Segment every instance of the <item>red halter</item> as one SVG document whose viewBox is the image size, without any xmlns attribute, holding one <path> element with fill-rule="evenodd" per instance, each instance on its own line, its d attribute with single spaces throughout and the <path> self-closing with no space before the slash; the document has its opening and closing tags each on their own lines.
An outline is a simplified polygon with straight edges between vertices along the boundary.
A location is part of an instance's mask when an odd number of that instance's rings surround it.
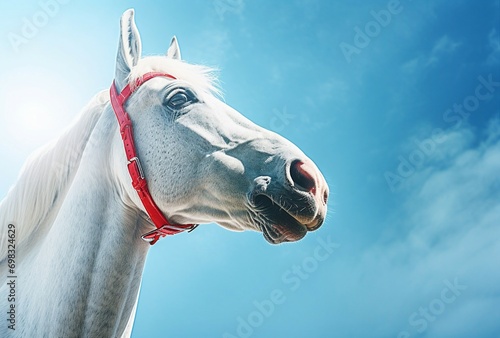
<svg viewBox="0 0 500 338">
<path fill-rule="evenodd" d="M 119 123 L 121 136 L 123 141 L 126 155 L 128 161 L 127 165 L 130 176 L 132 180 L 132 185 L 137 192 L 142 203 L 149 217 L 156 227 L 156 229 L 141 236 L 141 238 L 153 245 L 162 237 L 169 235 L 173 235 L 187 230 L 192 231 L 197 225 L 192 224 L 182 225 L 172 225 L 163 214 L 154 201 L 149 191 L 147 182 L 142 169 L 139 158 L 137 157 L 133 134 L 133 127 L 129 116 L 124 107 L 127 100 L 142 84 L 155 77 L 165 77 L 175 80 L 176 78 L 170 74 L 157 72 L 149 72 L 138 78 L 132 86 L 129 83 L 118 95 L 115 83 L 114 81 L 111 87 L 110 92 L 111 103 L 115 114 Z"/>
</svg>

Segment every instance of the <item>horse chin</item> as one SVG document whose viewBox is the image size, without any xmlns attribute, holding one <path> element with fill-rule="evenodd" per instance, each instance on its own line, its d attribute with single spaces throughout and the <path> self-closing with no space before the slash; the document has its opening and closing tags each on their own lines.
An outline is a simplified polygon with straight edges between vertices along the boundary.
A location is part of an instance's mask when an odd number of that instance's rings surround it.
<svg viewBox="0 0 500 338">
<path fill-rule="evenodd" d="M 279 244 L 285 242 L 294 242 L 303 238 L 310 229 L 306 225 L 301 223 L 297 218 L 293 216 L 283 207 L 275 202 L 267 195 L 260 194 L 252 197 L 251 201 L 255 208 L 254 212 L 258 215 L 256 218 L 265 239 L 272 244 Z"/>
<path fill-rule="evenodd" d="M 262 226 L 262 230 L 264 238 L 271 244 L 279 244 L 285 242 L 293 242 L 297 241 L 301 239 L 305 236 L 307 232 L 307 228 L 303 225 L 298 223 L 291 227 L 290 225 L 284 226 L 286 225 L 271 224 Z"/>
</svg>

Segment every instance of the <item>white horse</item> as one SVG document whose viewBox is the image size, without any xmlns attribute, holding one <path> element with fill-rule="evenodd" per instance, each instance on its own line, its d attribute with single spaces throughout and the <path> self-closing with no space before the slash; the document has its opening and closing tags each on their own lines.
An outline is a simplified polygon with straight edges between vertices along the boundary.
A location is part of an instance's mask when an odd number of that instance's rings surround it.
<svg viewBox="0 0 500 338">
<path fill-rule="evenodd" d="M 231 230 L 251 230 L 263 232 L 265 239 L 274 244 L 301 239 L 307 232 L 318 228 L 325 219 L 328 187 L 317 167 L 291 142 L 254 124 L 217 98 L 216 88 L 209 69 L 184 63 L 175 36 L 165 56 L 141 58 L 141 41 L 133 18 L 134 10 L 127 10 L 122 17 L 114 85 L 117 93 L 130 89 L 130 99 L 122 93 L 123 110 L 129 114 L 133 128 L 132 139 L 125 137 L 125 151 L 117 116 L 122 104 L 112 105 L 107 91 L 96 95 L 71 127 L 58 139 L 31 157 L 25 166 L 17 183 L 0 204 L 0 267 L 2 279 L 0 294 L 0 337 L 129 337 L 132 329 L 145 259 L 151 244 L 143 239 L 155 242 L 159 237 L 193 228 L 188 225 L 215 222 Z M 131 177 L 146 182 L 150 190 L 131 186 Z M 153 219 L 166 218 L 164 228 Z M 153 206 L 146 207 L 149 190 Z M 130 141 L 134 144 L 136 153 L 130 155 Z M 156 208 L 162 215 L 152 215 L 150 208 Z"/>
</svg>

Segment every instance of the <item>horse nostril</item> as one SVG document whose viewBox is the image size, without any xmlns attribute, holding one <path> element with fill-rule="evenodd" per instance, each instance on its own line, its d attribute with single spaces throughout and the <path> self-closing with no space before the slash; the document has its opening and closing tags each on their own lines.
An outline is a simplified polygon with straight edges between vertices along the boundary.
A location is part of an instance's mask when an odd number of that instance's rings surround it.
<svg viewBox="0 0 500 338">
<path fill-rule="evenodd" d="M 312 173 L 311 174 L 312 168 L 300 160 L 296 160 L 291 163 L 290 171 L 290 175 L 293 182 L 296 188 L 315 194 L 316 190 L 316 183 Z"/>
</svg>

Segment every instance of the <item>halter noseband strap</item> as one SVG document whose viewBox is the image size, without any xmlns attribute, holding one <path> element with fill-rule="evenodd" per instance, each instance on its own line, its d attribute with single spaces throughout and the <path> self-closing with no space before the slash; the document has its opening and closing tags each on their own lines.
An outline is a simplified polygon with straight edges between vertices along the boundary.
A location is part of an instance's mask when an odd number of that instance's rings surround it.
<svg viewBox="0 0 500 338">
<path fill-rule="evenodd" d="M 137 192 L 140 199 L 150 219 L 156 227 L 156 229 L 147 233 L 142 235 L 142 239 L 153 245 L 162 237 L 169 235 L 173 235 L 187 230 L 191 231 L 198 226 L 194 224 L 180 225 L 170 224 L 154 201 L 149 191 L 148 185 L 143 172 L 140 161 L 137 155 L 133 135 L 133 127 L 129 116 L 124 106 L 128 98 L 144 83 L 155 77 L 165 77 L 175 80 L 176 78 L 170 74 L 158 72 L 150 72 L 145 74 L 134 82 L 132 87 L 129 83 L 123 89 L 119 95 L 114 81 L 111 87 L 110 94 L 111 104 L 118 121 L 126 155 L 128 171 L 132 180 L 132 185 Z"/>
</svg>

